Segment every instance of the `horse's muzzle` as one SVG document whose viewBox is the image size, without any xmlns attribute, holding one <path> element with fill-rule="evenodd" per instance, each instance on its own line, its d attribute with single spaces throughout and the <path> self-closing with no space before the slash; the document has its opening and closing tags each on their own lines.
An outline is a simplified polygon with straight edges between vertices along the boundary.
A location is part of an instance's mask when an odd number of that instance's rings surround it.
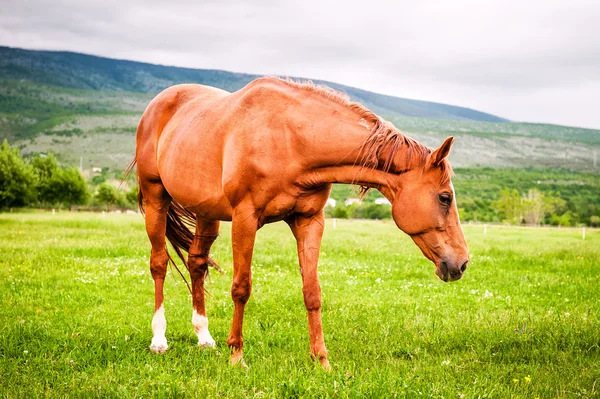
<svg viewBox="0 0 600 399">
<path fill-rule="evenodd" d="M 445 282 L 456 281 L 460 279 L 464 273 L 467 267 L 469 261 L 468 260 L 454 264 L 451 263 L 444 260 L 440 264 L 440 265 L 435 272 L 438 277 Z"/>
</svg>

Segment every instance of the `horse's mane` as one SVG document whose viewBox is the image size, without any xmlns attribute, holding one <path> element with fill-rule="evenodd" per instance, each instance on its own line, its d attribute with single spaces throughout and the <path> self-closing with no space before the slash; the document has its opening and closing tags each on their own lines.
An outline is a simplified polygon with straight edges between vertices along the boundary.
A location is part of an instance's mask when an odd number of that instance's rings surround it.
<svg viewBox="0 0 600 399">
<path fill-rule="evenodd" d="M 348 108 L 360 116 L 370 128 L 371 133 L 360 146 L 355 164 L 363 168 L 380 170 L 387 173 L 402 173 L 417 168 L 425 168 L 427 157 L 433 151 L 426 146 L 407 136 L 395 128 L 393 124 L 381 118 L 361 104 L 350 100 L 348 95 L 324 85 L 315 84 L 311 81 L 298 82 L 288 79 L 279 79 L 291 86 L 318 94 Z M 394 159 L 403 146 L 407 146 L 405 156 L 406 164 L 402 170 L 392 170 Z M 450 164 L 444 159 L 440 165 L 442 172 L 441 185 L 449 180 L 453 173 Z M 361 186 L 359 193 L 361 198 L 369 191 L 369 187 Z M 384 151 L 387 151 L 385 162 L 380 161 Z"/>
</svg>

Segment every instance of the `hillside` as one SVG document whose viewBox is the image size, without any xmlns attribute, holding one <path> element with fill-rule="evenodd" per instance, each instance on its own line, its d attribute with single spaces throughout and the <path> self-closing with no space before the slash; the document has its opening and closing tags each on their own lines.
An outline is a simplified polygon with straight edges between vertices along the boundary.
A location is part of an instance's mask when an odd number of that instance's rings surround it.
<svg viewBox="0 0 600 399">
<path fill-rule="evenodd" d="M 34 51 L 4 47 L 0 47 L 0 76 L 8 80 L 23 80 L 66 88 L 108 91 L 123 91 L 154 94 L 171 85 L 181 83 L 196 83 L 214 86 L 230 91 L 236 91 L 258 76 L 254 75 L 216 70 L 182 68 L 98 57 L 89 55 L 67 52 Z M 496 122 L 504 122 L 503 118 L 466 108 L 431 102 L 413 100 L 383 95 L 327 81 L 316 81 L 347 93 L 355 101 L 359 101 L 379 114 L 417 117 Z"/>
<path fill-rule="evenodd" d="M 187 81 L 209 84 L 231 90 L 238 89 L 256 76 L 211 70 L 197 70 L 162 66 L 103 58 L 74 53 L 31 51 L 0 47 L 0 140 L 7 138 L 11 144 L 18 144 L 25 155 L 51 151 L 57 153 L 57 159 L 67 165 L 79 165 L 80 159 L 86 169 L 96 166 L 118 170 L 123 168 L 134 153 L 135 130 L 142 112 L 157 91 L 172 84 Z M 526 168 L 531 167 L 558 168 L 598 173 L 598 159 L 594 165 L 594 156 L 600 152 L 600 131 L 555 125 L 507 122 L 500 118 L 464 108 L 379 95 L 350 87 L 326 83 L 348 93 L 355 100 L 363 103 L 412 137 L 431 147 L 437 146 L 450 134 L 457 138 L 450 158 L 455 167 L 505 167 Z"/>
</svg>

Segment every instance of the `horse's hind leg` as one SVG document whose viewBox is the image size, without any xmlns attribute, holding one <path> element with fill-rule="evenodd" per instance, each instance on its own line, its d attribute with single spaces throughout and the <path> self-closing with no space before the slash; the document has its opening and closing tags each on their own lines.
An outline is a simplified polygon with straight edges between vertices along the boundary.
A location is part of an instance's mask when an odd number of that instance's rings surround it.
<svg viewBox="0 0 600 399">
<path fill-rule="evenodd" d="M 215 342 L 208 330 L 208 319 L 206 316 L 204 283 L 211 260 L 209 258 L 210 247 L 218 236 L 220 221 L 210 221 L 197 218 L 196 229 L 193 241 L 189 249 L 188 266 L 192 282 L 192 300 L 193 306 L 192 323 L 194 330 L 198 337 L 198 345 L 204 347 L 215 347 Z"/>
<path fill-rule="evenodd" d="M 165 334 L 166 330 L 166 319 L 164 313 L 164 297 L 163 290 L 169 257 L 167 252 L 165 236 L 166 232 L 167 214 L 171 200 L 170 197 L 160 182 L 156 183 L 140 182 L 140 189 L 144 198 L 146 230 L 152 246 L 150 261 L 150 267 L 155 289 L 155 300 L 154 315 L 152 322 L 153 337 L 150 347 L 152 351 L 159 353 L 165 352 L 168 348 L 167 342 Z"/>
<path fill-rule="evenodd" d="M 310 217 L 305 217 L 298 215 L 287 220 L 297 241 L 297 246 L 300 268 L 303 284 L 303 291 L 305 306 L 307 310 L 310 341 L 310 348 L 312 357 L 319 360 L 322 365 L 326 370 L 330 371 L 330 365 L 328 359 L 328 353 L 325 345 L 322 327 L 321 312 L 322 299 L 317 270 L 321 241 L 324 229 L 324 215 L 322 209 L 319 213 Z"/>
</svg>

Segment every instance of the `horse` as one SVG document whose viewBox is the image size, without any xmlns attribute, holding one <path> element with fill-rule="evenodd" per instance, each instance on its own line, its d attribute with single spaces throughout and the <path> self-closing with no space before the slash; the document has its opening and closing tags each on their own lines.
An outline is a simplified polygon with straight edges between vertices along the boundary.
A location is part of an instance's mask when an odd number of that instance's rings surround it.
<svg viewBox="0 0 600 399">
<path fill-rule="evenodd" d="M 432 150 L 409 137 L 359 103 L 351 102 L 348 96 L 325 86 L 273 77 L 255 79 L 236 93 L 197 84 L 181 84 L 165 89 L 150 102 L 139 123 L 136 135 L 136 152 L 131 168 L 137 163 L 140 209 L 144 215 L 147 234 L 151 243 L 150 268 L 156 291 L 150 350 L 159 353 L 167 351 L 163 288 L 168 263 L 173 260 L 166 247 L 166 238 L 186 266 L 191 277 L 192 323 L 200 347 L 215 347 L 215 342 L 209 331 L 206 313 L 204 282 L 210 266 L 219 267 L 209 255 L 211 246 L 219 234 L 220 221 L 231 221 L 233 272 L 231 295 L 234 305 L 232 325 L 227 341 L 230 351 L 230 364 L 244 366 L 242 327 L 245 307 L 252 290 L 251 264 L 256 232 L 267 223 L 285 220 L 296 240 L 304 301 L 307 310 L 311 357 L 318 360 L 325 369 L 330 369 L 322 328 L 321 307 L 322 301 L 317 269 L 324 224 L 324 210 L 333 182 L 357 185 L 362 196 L 370 189 L 378 189 L 392 204 L 392 216 L 398 228 L 411 237 L 427 259 L 435 263 L 435 274 L 445 282 L 461 279 L 469 261 L 469 253 L 460 223 L 451 179 L 452 170 L 447 158 L 454 139 L 449 136 L 438 149 Z"/>
</svg>

